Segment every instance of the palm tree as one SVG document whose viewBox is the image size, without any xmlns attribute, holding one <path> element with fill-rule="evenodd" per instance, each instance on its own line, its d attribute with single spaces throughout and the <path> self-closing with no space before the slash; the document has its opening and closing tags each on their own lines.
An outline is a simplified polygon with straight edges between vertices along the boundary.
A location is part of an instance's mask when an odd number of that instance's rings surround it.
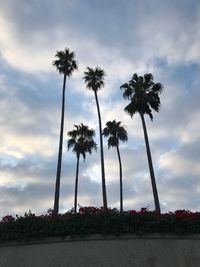
<svg viewBox="0 0 200 267">
<path fill-rule="evenodd" d="M 159 95 L 163 89 L 163 85 L 160 83 L 154 83 L 154 78 L 151 73 L 145 74 L 143 78 L 143 76 L 139 76 L 135 73 L 132 77 L 132 79 L 127 83 L 124 84 L 119 88 L 124 89 L 123 97 L 131 101 L 124 109 L 132 118 L 135 113 L 139 113 L 142 123 L 147 154 L 148 161 L 151 180 L 155 206 L 156 211 L 160 213 L 160 206 L 155 177 L 154 172 L 151 155 L 148 137 L 144 116 L 145 114 L 149 115 L 150 119 L 153 120 L 152 109 L 159 113 L 160 103 L 160 99 Z"/>
<path fill-rule="evenodd" d="M 82 155 L 85 162 L 86 154 L 87 153 L 91 154 L 93 150 L 97 150 L 97 146 L 93 139 L 95 135 L 95 133 L 93 129 L 89 129 L 88 126 L 86 126 L 81 123 L 81 125 L 73 125 L 75 126 L 75 130 L 69 131 L 67 135 L 71 138 L 68 140 L 67 146 L 68 150 L 71 149 L 75 153 L 77 158 L 76 173 L 75 185 L 74 204 L 74 213 L 78 212 L 77 211 L 77 203 L 78 185 L 79 164 L 80 155 Z"/>
<path fill-rule="evenodd" d="M 125 142 L 128 140 L 127 133 L 127 132 L 123 126 L 121 126 L 121 122 L 116 122 L 116 120 L 112 120 L 114 121 L 109 121 L 106 123 L 106 127 L 103 130 L 103 134 L 105 137 L 109 137 L 108 140 L 108 148 L 112 147 L 116 147 L 119 163 L 120 182 L 120 211 L 122 214 L 123 210 L 123 192 L 122 173 L 122 169 L 121 158 L 119 150 L 119 143 L 120 141 Z"/>
<path fill-rule="evenodd" d="M 104 158 L 103 147 L 102 128 L 101 117 L 98 99 L 97 93 L 104 85 L 104 78 L 105 74 L 104 70 L 98 67 L 97 67 L 94 69 L 87 67 L 87 71 L 85 73 L 84 71 L 84 76 L 83 78 L 86 84 L 86 86 L 89 90 L 93 90 L 95 97 L 96 104 L 97 108 L 99 124 L 100 147 L 101 157 L 101 163 L 102 183 L 102 187 L 103 201 L 103 205 L 104 209 L 107 209 L 107 201 L 106 186 L 105 177 Z"/>
<path fill-rule="evenodd" d="M 63 137 L 64 121 L 65 101 L 66 78 L 71 76 L 74 70 L 78 69 L 77 63 L 74 58 L 75 56 L 75 52 L 69 52 L 71 51 L 67 48 L 66 47 L 64 51 L 57 51 L 55 57 L 57 58 L 53 63 L 53 64 L 56 68 L 60 74 L 64 74 L 63 84 L 62 97 L 61 117 L 60 130 L 59 146 L 58 157 L 57 167 L 56 180 L 55 188 L 54 207 L 54 214 L 58 214 L 59 209 L 59 205 L 60 185 L 60 179 L 61 173 L 62 157 Z"/>
</svg>

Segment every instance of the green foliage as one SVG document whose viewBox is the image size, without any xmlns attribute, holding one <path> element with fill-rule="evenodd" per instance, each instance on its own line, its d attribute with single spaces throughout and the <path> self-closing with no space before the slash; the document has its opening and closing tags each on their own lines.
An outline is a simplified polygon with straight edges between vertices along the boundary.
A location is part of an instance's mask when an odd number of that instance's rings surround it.
<svg viewBox="0 0 200 267">
<path fill-rule="evenodd" d="M 38 240 L 49 237 L 59 237 L 63 238 L 68 237 L 72 238 L 78 236 L 82 237 L 86 235 L 96 234 L 109 235 L 136 234 L 140 235 L 148 233 L 176 234 L 180 235 L 187 234 L 195 234 L 200 233 L 200 212 L 192 212 L 185 210 L 179 210 L 173 213 L 172 212 L 161 214 L 143 209 L 141 211 L 137 212 L 133 210 L 121 213 L 116 209 L 107 209 L 91 207 L 83 207 L 85 208 L 80 208 L 79 213 L 75 214 L 71 211 L 64 214 L 55 215 L 50 211 L 47 215 L 37 216 L 29 211 L 29 212 L 22 216 L 14 218 L 10 215 L 4 217 L 0 223 L 0 241 L 17 241 Z"/>
</svg>

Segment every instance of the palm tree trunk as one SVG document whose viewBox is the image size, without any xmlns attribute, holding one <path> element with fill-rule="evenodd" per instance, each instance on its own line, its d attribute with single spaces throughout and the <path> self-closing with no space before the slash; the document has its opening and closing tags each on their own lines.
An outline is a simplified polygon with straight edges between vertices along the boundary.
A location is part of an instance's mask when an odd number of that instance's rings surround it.
<svg viewBox="0 0 200 267">
<path fill-rule="evenodd" d="M 103 203 L 104 209 L 107 209 L 107 202 L 106 187 L 105 176 L 104 161 L 103 144 L 102 133 L 102 129 L 101 118 L 99 105 L 98 100 L 97 93 L 98 92 L 94 91 L 95 95 L 95 97 L 97 108 L 99 123 L 99 127 L 100 143 L 101 159 L 101 163 L 102 179 L 102 189 L 103 199 Z"/>
<path fill-rule="evenodd" d="M 150 174 L 152 186 L 153 193 L 155 206 L 155 210 L 160 213 L 161 212 L 160 209 L 159 199 L 157 189 L 154 173 L 152 161 L 150 149 L 148 138 L 148 136 L 146 126 L 144 116 L 141 112 L 140 114 L 140 118 L 141 116 L 142 123 L 144 134 L 144 136 L 146 147 L 148 161 Z"/>
<path fill-rule="evenodd" d="M 80 157 L 78 154 L 77 158 L 76 173 L 75 183 L 75 187 L 74 202 L 74 212 L 76 215 L 77 211 L 77 202 L 78 188 L 78 181 L 79 167 L 79 161 Z"/>
<path fill-rule="evenodd" d="M 64 75 L 63 85 L 62 96 L 62 102 L 61 115 L 60 132 L 59 146 L 58 157 L 57 168 L 56 181 L 55 190 L 54 207 L 54 214 L 58 214 L 59 208 L 59 204 L 60 186 L 61 166 L 62 164 L 62 156 L 63 138 L 64 120 L 65 102 L 65 95 L 66 79 L 66 75 Z"/>
<path fill-rule="evenodd" d="M 122 167 L 120 154 L 118 145 L 116 146 L 117 150 L 118 158 L 119 162 L 119 166 L 120 180 L 120 211 L 122 214 L 123 210 L 123 190 L 122 175 Z"/>
</svg>

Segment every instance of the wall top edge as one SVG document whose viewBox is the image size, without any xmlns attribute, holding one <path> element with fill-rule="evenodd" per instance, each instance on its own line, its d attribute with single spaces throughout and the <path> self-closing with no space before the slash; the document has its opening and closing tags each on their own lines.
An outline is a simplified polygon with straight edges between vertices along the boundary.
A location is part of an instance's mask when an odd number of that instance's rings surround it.
<svg viewBox="0 0 200 267">
<path fill-rule="evenodd" d="M 161 240 L 160 239 L 166 240 L 164 239 L 179 240 L 200 240 L 200 234 L 184 235 L 171 234 L 167 234 L 151 233 L 153 234 L 148 234 L 138 235 L 134 234 L 132 235 L 130 234 L 117 236 L 113 235 L 106 235 L 96 234 L 88 235 L 81 237 L 75 236 L 77 237 L 67 237 L 63 238 L 59 237 L 53 237 L 49 238 L 37 239 L 26 241 L 12 241 L 0 242 L 0 247 L 15 246 L 21 246 L 39 244 L 53 243 L 72 242 L 78 242 L 83 241 L 81 242 L 95 241 L 108 240 L 106 241 L 113 240 L 119 240 L 140 239 L 144 239 L 148 240 L 155 239 Z"/>
</svg>

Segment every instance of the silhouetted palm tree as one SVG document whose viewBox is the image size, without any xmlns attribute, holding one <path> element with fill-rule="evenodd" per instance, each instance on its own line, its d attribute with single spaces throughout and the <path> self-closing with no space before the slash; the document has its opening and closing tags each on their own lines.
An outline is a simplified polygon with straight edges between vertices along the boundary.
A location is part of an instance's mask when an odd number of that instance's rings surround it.
<svg viewBox="0 0 200 267">
<path fill-rule="evenodd" d="M 123 97 L 131 101 L 124 109 L 132 118 L 134 114 L 138 112 L 141 118 L 143 128 L 147 154 L 148 161 L 151 180 L 154 198 L 155 206 L 156 211 L 160 212 L 160 205 L 159 200 L 156 183 L 154 173 L 151 155 L 146 126 L 144 116 L 147 113 L 153 121 L 152 109 L 159 112 L 160 105 L 160 101 L 159 94 L 163 91 L 163 87 L 161 83 L 154 83 L 153 79 L 155 79 L 151 73 L 145 74 L 143 78 L 143 76 L 139 76 L 135 73 L 132 78 L 128 83 L 123 84 L 120 88 L 124 90 Z"/>
<path fill-rule="evenodd" d="M 77 69 L 77 63 L 74 58 L 75 56 L 74 52 L 70 52 L 68 48 L 67 48 L 63 51 L 57 51 L 55 57 L 57 58 L 54 62 L 53 60 L 53 65 L 55 66 L 59 73 L 64 75 L 62 97 L 61 117 L 60 130 L 59 147 L 58 156 L 57 168 L 56 179 L 55 191 L 54 204 L 54 214 L 58 214 L 59 209 L 59 205 L 60 185 L 61 168 L 62 162 L 62 155 L 63 137 L 64 121 L 65 101 L 65 96 L 66 78 L 71 76 L 73 72 L 73 71 Z"/>
<path fill-rule="evenodd" d="M 85 73 L 84 71 L 84 76 L 83 78 L 86 84 L 86 87 L 94 92 L 97 108 L 99 124 L 100 147 L 101 157 L 101 163 L 102 181 L 102 185 L 103 201 L 103 205 L 106 210 L 107 207 L 107 201 L 106 186 L 105 177 L 104 158 L 103 147 L 102 128 L 101 117 L 98 99 L 97 93 L 104 85 L 104 78 L 105 74 L 104 70 L 98 67 L 97 67 L 94 69 L 87 67 L 87 71 Z"/>
<path fill-rule="evenodd" d="M 109 121 L 106 123 L 106 127 L 103 130 L 103 134 L 105 137 L 109 137 L 108 140 L 108 148 L 112 147 L 116 147 L 119 163 L 120 182 L 120 212 L 123 212 L 123 192 L 122 173 L 122 166 L 120 153 L 119 148 L 119 143 L 120 141 L 125 142 L 128 140 L 127 133 L 127 132 L 123 126 L 121 126 L 121 122 L 116 122 L 116 120 L 112 120 L 114 121 Z"/>
<path fill-rule="evenodd" d="M 82 124 L 80 125 L 73 125 L 75 126 L 75 130 L 69 131 L 67 135 L 71 138 L 68 140 L 67 146 L 68 150 L 71 149 L 76 155 L 77 159 L 76 172 L 75 185 L 74 204 L 74 213 L 78 212 L 77 211 L 77 203 L 78 185 L 79 163 L 80 155 L 82 155 L 85 162 L 86 154 L 87 153 L 91 154 L 93 150 L 97 150 L 97 146 L 93 139 L 95 135 L 95 131 L 92 129 L 87 128 L 89 127 Z"/>
</svg>

